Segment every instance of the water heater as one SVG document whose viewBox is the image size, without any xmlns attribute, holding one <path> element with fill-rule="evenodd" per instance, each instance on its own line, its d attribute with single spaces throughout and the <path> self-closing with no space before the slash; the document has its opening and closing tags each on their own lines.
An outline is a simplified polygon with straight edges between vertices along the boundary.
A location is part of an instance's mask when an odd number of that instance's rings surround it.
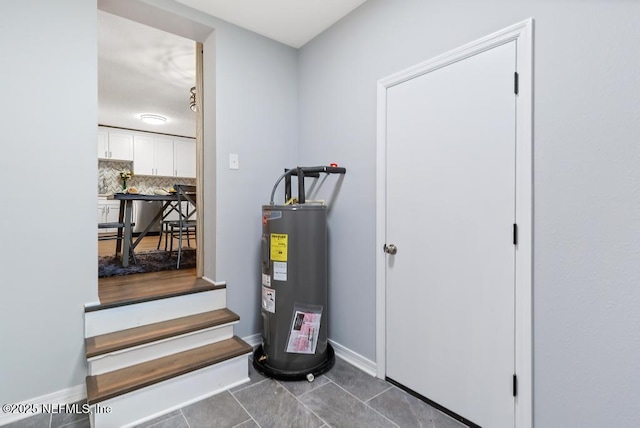
<svg viewBox="0 0 640 428">
<path fill-rule="evenodd" d="M 346 173 L 344 168 L 322 166 L 318 167 L 300 167 L 286 171 L 276 182 L 271 197 L 271 204 L 262 206 L 261 268 L 262 272 L 261 299 L 262 345 L 255 350 L 253 363 L 255 368 L 267 376 L 283 380 L 313 379 L 331 368 L 335 359 L 333 350 L 327 339 L 328 285 L 327 207 L 324 203 L 305 200 L 304 177 L 319 177 L 320 173 Z M 282 179 L 285 179 L 285 203 L 277 206 L 273 201 L 276 188 Z M 298 180 L 298 199 L 291 197 L 291 176 L 296 176 Z"/>
</svg>

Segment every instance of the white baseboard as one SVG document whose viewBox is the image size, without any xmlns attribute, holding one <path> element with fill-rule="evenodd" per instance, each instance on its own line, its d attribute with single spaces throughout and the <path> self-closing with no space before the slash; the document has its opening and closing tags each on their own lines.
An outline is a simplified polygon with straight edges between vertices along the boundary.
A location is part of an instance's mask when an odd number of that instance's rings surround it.
<svg viewBox="0 0 640 428">
<path fill-rule="evenodd" d="M 51 393 L 23 401 L 18 404 L 34 404 L 39 406 L 45 404 L 71 404 L 87 398 L 86 387 L 84 384 L 80 384 L 73 387 Z M 30 413 L 26 414 L 20 413 L 0 413 L 0 426 L 1 426 L 33 416 L 38 413 Z M 41 411 L 41 407 L 38 412 L 39 414 Z"/>
<path fill-rule="evenodd" d="M 257 334 L 250 335 L 242 338 L 243 342 L 244 341 L 255 349 L 258 346 L 262 344 L 262 337 L 261 333 L 255 333 Z"/>
<path fill-rule="evenodd" d="M 202 279 L 216 286 L 226 286 L 226 281 L 215 281 L 205 276 L 203 276 Z"/>
<path fill-rule="evenodd" d="M 329 338 L 329 343 L 333 346 L 336 356 L 344 360 L 359 369 L 375 377 L 377 376 L 377 365 L 376 363 L 344 346 L 330 339 Z"/>
</svg>

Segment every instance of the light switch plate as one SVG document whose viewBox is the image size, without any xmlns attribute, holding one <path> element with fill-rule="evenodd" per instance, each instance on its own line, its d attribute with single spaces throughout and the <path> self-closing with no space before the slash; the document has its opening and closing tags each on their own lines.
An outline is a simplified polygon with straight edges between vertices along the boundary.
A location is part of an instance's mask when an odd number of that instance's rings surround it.
<svg viewBox="0 0 640 428">
<path fill-rule="evenodd" d="M 239 158 L 238 154 L 231 153 L 230 155 L 229 153 L 229 169 L 235 170 L 239 169 Z"/>
</svg>

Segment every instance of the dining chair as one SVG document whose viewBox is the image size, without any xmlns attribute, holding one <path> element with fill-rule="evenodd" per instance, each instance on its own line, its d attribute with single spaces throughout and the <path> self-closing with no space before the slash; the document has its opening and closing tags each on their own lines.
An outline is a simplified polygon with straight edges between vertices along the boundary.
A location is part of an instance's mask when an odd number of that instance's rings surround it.
<svg viewBox="0 0 640 428">
<path fill-rule="evenodd" d="M 118 222 L 111 222 L 107 223 L 98 223 L 98 231 L 108 229 L 119 229 L 120 234 L 114 234 L 102 235 L 98 234 L 98 241 L 109 240 L 122 240 L 127 239 L 125 231 L 125 224 Z M 129 246 L 132 260 L 135 265 L 137 263 L 133 249 L 133 241 L 132 236 L 129 236 Z M 136 225 L 132 222 L 131 226 L 132 228 Z"/>
<path fill-rule="evenodd" d="M 159 240 L 158 238 L 157 249 L 159 251 L 164 237 L 164 251 L 172 251 L 171 227 L 170 228 L 171 223 L 174 223 L 174 228 L 177 221 L 179 214 L 178 207 L 178 201 L 165 206 L 163 214 L 163 219 L 160 223 Z M 187 235 L 187 245 L 190 245 L 191 234 Z M 191 209 L 195 211 L 195 206 Z M 171 243 L 171 247 L 169 248 L 170 241 Z"/>
<path fill-rule="evenodd" d="M 185 239 L 189 248 L 191 238 L 195 241 L 196 231 L 196 222 L 195 217 L 197 208 L 196 201 L 196 186 L 192 185 L 176 184 L 174 187 L 176 191 L 177 198 L 178 220 L 167 222 L 170 238 L 170 251 L 173 252 L 173 241 L 177 238 L 178 244 L 177 264 L 175 268 L 179 269 Z"/>
<path fill-rule="evenodd" d="M 178 220 L 171 218 L 173 212 L 177 213 L 177 207 L 173 204 L 168 204 L 165 208 L 163 215 L 163 220 L 161 220 L 160 224 L 159 239 L 157 245 L 157 250 L 160 250 L 161 245 L 164 237 L 164 251 L 167 252 L 170 239 L 170 229 L 169 224 Z"/>
</svg>

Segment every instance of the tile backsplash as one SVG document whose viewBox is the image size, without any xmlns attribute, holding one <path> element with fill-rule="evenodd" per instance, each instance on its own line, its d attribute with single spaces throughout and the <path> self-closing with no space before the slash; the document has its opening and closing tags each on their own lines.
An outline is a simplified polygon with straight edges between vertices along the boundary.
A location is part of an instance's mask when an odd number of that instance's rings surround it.
<svg viewBox="0 0 640 428">
<path fill-rule="evenodd" d="M 98 194 L 110 194 L 118 192 L 122 190 L 122 181 L 119 175 L 120 171 L 133 171 L 133 162 L 129 161 L 120 161 L 98 160 Z M 146 194 L 153 194 L 154 189 L 159 188 L 168 188 L 177 183 L 195 185 L 197 180 L 190 178 L 162 177 L 148 176 L 134 176 L 129 180 L 127 180 L 127 187 L 136 187 L 139 193 Z"/>
</svg>

